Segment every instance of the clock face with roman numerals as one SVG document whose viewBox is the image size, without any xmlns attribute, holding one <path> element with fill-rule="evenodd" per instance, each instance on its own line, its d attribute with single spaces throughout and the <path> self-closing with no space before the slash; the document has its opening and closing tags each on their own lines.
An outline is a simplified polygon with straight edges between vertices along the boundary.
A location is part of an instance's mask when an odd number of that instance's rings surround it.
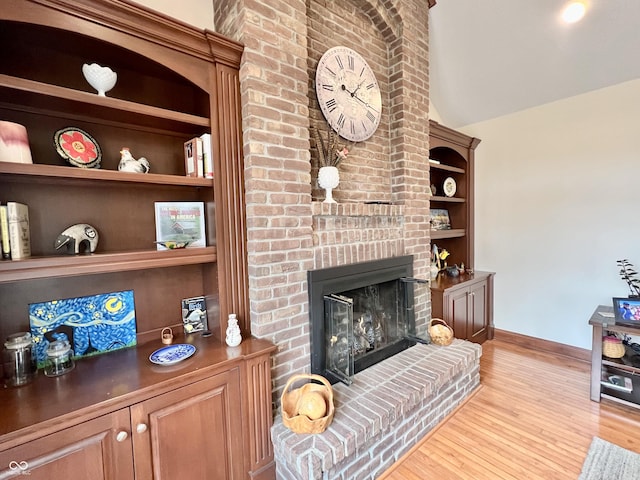
<svg viewBox="0 0 640 480">
<path fill-rule="evenodd" d="M 382 108 L 380 89 L 374 73 L 361 55 L 349 48 L 342 46 L 338 46 L 327 50 L 318 63 L 315 80 L 317 98 L 323 114 L 331 127 L 342 137 L 351 141 L 363 141 L 371 137 L 380 123 Z"/>
</svg>

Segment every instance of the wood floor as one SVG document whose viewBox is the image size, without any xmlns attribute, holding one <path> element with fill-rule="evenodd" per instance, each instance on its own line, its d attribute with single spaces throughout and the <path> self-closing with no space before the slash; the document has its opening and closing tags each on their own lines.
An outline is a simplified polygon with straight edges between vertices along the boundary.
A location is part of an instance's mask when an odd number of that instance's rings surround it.
<svg viewBox="0 0 640 480">
<path fill-rule="evenodd" d="M 589 364 L 575 359 L 539 352 L 501 341 L 493 340 L 484 344 L 481 362 L 481 388 L 466 402 L 410 452 L 380 477 L 385 480 L 459 479 L 480 480 L 485 479 L 544 480 L 577 479 L 593 435 L 640 453 L 640 411 L 606 401 L 601 403 L 591 402 L 589 398 Z"/>
</svg>

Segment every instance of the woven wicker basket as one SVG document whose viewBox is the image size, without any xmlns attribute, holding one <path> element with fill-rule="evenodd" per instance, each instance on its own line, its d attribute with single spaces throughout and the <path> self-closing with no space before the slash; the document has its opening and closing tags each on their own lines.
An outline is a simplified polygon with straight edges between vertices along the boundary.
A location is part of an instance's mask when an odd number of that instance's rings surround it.
<svg viewBox="0 0 640 480">
<path fill-rule="evenodd" d="M 334 414 L 333 390 L 331 385 L 323 376 L 312 374 L 298 374 L 292 376 L 287 382 L 284 388 L 281 398 L 281 403 L 283 424 L 295 433 L 321 433 L 331 424 Z M 325 417 L 313 420 L 305 415 L 299 414 L 298 409 L 299 402 L 303 395 L 308 392 L 318 392 L 324 397 L 327 408 Z M 301 380 L 313 380 L 321 383 L 308 382 L 299 388 L 290 390 L 293 384 Z"/>
<path fill-rule="evenodd" d="M 602 343 L 603 355 L 610 358 L 622 358 L 625 354 L 625 347 L 621 340 L 616 337 L 612 336 L 605 336 Z"/>
<path fill-rule="evenodd" d="M 444 320 L 437 318 L 432 318 L 429 324 L 429 329 L 428 329 L 431 339 L 432 343 L 443 346 L 447 346 L 451 344 L 454 338 L 454 334 L 453 330 Z"/>
</svg>

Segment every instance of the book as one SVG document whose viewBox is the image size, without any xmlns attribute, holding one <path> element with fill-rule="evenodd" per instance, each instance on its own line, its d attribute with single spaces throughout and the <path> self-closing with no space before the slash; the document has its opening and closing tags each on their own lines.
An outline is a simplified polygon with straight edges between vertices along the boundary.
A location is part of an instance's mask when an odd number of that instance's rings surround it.
<svg viewBox="0 0 640 480">
<path fill-rule="evenodd" d="M 187 334 L 208 330 L 208 319 L 207 314 L 206 301 L 204 296 L 200 296 L 184 299 L 182 299 L 182 317 L 184 332 Z"/>
<path fill-rule="evenodd" d="M 202 140 L 203 148 L 204 172 L 204 178 L 213 178 L 214 171 L 213 164 L 213 158 L 211 138 L 211 134 L 206 133 L 200 136 Z"/>
<path fill-rule="evenodd" d="M 204 212 L 204 202 L 155 202 L 155 211 L 156 243 L 163 242 L 165 245 L 157 244 L 157 250 L 165 250 L 175 248 L 181 248 L 202 247 L 206 246 L 206 242 Z M 178 247 L 170 245 L 184 245 Z"/>
<path fill-rule="evenodd" d="M 196 154 L 197 156 L 197 143 L 194 138 L 184 143 L 185 168 L 185 172 L 186 176 L 192 177 L 196 177 L 197 175 Z"/>
<path fill-rule="evenodd" d="M 28 206 L 18 202 L 7 202 L 8 231 L 9 235 L 9 242 L 12 259 L 23 259 L 31 256 L 29 223 Z"/>
<path fill-rule="evenodd" d="M 9 237 L 8 222 L 7 209 L 6 205 L 0 205 L 0 237 L 2 244 L 2 259 L 10 259 L 10 246 Z"/>
<path fill-rule="evenodd" d="M 204 177 L 204 160 L 203 145 L 203 141 L 201 137 L 195 138 L 196 146 L 195 156 L 196 162 L 196 177 Z"/>
</svg>

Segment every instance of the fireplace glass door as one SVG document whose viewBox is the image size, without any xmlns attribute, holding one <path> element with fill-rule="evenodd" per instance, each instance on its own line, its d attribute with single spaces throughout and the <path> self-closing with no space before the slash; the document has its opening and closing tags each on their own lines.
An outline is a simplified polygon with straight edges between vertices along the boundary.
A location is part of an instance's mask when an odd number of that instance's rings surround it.
<svg viewBox="0 0 640 480">
<path fill-rule="evenodd" d="M 411 334 L 406 316 L 405 292 L 406 284 L 399 279 L 324 296 L 326 369 L 343 382 L 349 384 L 354 373 L 380 361 L 381 356 L 385 357 L 396 352 L 394 346 L 404 343 Z"/>
</svg>

